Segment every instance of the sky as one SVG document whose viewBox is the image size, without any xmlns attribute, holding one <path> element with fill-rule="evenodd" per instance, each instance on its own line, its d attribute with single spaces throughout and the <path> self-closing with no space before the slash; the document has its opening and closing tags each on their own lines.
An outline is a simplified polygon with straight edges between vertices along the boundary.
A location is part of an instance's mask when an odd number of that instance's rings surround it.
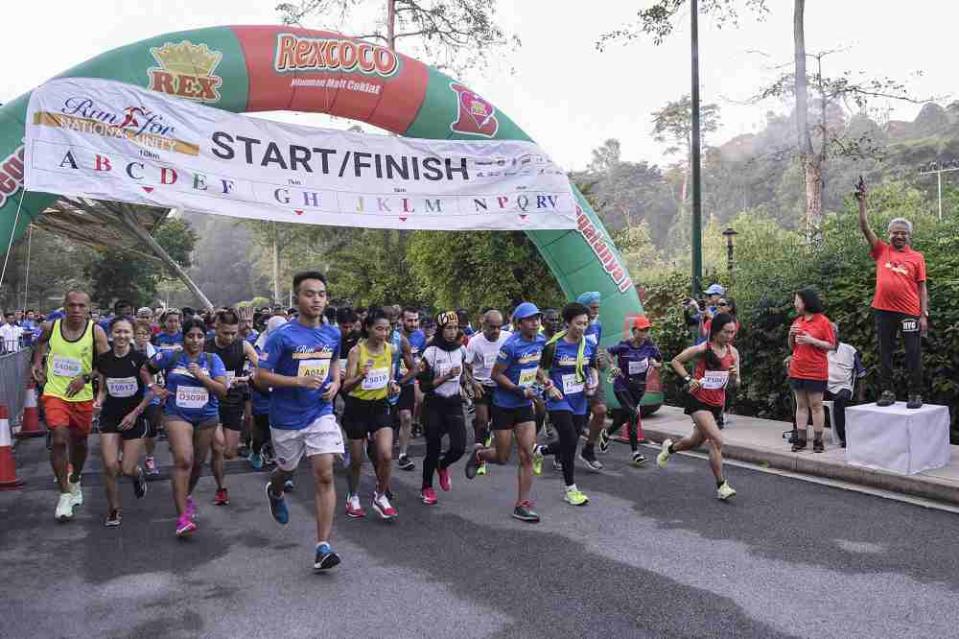
<svg viewBox="0 0 959 639">
<path fill-rule="evenodd" d="M 682 24 L 661 47 L 648 40 L 609 45 L 603 53 L 595 45 L 602 34 L 631 22 L 638 10 L 652 1 L 597 0 L 587 3 L 564 0 L 500 0 L 497 13 L 499 24 L 522 40 L 521 48 L 492 55 L 486 69 L 473 71 L 461 78 L 526 130 L 566 170 L 585 169 L 591 151 L 608 138 L 619 139 L 624 160 L 663 163 L 671 161 L 651 135 L 651 113 L 690 89 L 688 10 L 682 12 Z M 4 2 L 6 34 L 0 42 L 0 60 L 6 60 L 0 80 L 0 102 L 8 101 L 62 71 L 106 50 L 166 32 L 225 24 L 278 24 L 277 0 L 99 0 L 94 4 L 72 0 L 47 0 L 41 4 Z M 806 11 L 806 45 L 809 52 L 837 50 L 825 58 L 827 76 L 849 70 L 870 77 L 885 75 L 905 83 L 913 96 L 947 102 L 957 99 L 957 83 L 946 45 L 954 36 L 959 5 L 943 0 L 913 0 L 907 4 L 870 0 L 808 0 Z M 786 111 L 783 103 L 750 104 L 748 99 L 792 61 L 792 1 L 766 0 L 771 10 L 762 22 L 744 12 L 739 27 L 719 27 L 706 16 L 700 20 L 701 99 L 719 104 L 722 126 L 707 142 L 717 144 L 740 134 L 761 131 L 767 111 Z M 310 125 L 343 128 L 351 123 L 311 114 L 266 114 L 272 118 Z M 899 102 L 875 103 L 893 119 L 913 119 L 921 105 Z M 304 26 L 351 32 L 335 19 L 314 18 Z"/>
</svg>

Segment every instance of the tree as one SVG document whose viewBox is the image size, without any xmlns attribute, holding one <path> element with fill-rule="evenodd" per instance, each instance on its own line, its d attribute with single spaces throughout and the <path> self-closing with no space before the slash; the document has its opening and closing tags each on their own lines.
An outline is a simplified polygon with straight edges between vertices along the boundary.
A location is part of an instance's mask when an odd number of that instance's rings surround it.
<svg viewBox="0 0 959 639">
<path fill-rule="evenodd" d="M 692 107 L 690 95 L 684 95 L 679 100 L 669 102 L 659 110 L 652 113 L 653 137 L 657 142 L 671 144 L 664 152 L 668 155 L 682 153 L 683 178 L 679 200 L 681 208 L 685 205 L 690 169 L 692 142 Z M 719 125 L 719 107 L 715 104 L 700 105 L 700 129 L 703 134 L 715 132 Z"/>
<path fill-rule="evenodd" d="M 508 36 L 495 20 L 496 0 L 384 0 L 379 0 L 385 15 L 381 15 L 382 25 L 360 36 L 361 39 L 378 40 L 395 51 L 400 41 L 416 40 L 436 67 L 458 72 L 485 65 L 491 51 L 510 46 L 520 46 L 520 40 L 515 36 Z M 284 23 L 303 26 L 302 22 L 312 16 L 332 12 L 338 13 L 340 22 L 345 22 L 358 6 L 372 4 L 358 0 L 300 0 L 278 4 L 277 8 Z"/>
</svg>

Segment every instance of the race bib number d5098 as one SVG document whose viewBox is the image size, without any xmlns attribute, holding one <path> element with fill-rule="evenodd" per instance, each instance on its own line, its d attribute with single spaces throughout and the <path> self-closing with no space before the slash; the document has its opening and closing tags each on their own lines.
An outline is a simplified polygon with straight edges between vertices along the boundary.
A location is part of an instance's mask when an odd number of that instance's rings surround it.
<svg viewBox="0 0 959 639">
<path fill-rule="evenodd" d="M 206 388 L 202 387 L 182 386 L 178 386 L 176 396 L 176 404 L 179 408 L 190 409 L 196 409 L 203 408 L 209 401 L 209 394 Z"/>
<path fill-rule="evenodd" d="M 308 360 L 300 360 L 298 368 L 298 376 L 302 377 L 311 376 L 315 376 L 325 380 L 328 375 L 330 367 L 330 360 L 326 359 L 312 359 Z"/>
</svg>

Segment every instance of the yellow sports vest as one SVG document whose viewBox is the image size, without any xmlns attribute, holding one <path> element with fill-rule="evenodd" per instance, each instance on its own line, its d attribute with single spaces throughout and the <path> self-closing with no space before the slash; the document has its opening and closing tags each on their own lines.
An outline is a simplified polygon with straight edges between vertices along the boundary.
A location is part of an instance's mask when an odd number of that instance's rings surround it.
<svg viewBox="0 0 959 639">
<path fill-rule="evenodd" d="M 369 373 L 354 389 L 349 392 L 349 396 L 359 399 L 370 401 L 375 400 L 382 400 L 388 398 L 389 382 L 392 377 L 392 348 L 390 344 L 384 344 L 384 350 L 379 354 L 374 356 L 366 349 L 365 340 L 361 340 L 358 344 L 359 352 L 358 369 L 362 370 L 366 363 L 372 359 L 373 364 Z"/>
<path fill-rule="evenodd" d="M 92 382 L 88 383 L 75 395 L 68 397 L 66 392 L 71 380 L 80 375 L 91 375 L 93 368 L 95 343 L 94 334 L 94 323 L 88 319 L 85 330 L 81 337 L 75 341 L 68 341 L 61 334 L 61 319 L 56 319 L 52 327 L 46 366 L 46 381 L 43 391 L 44 395 L 56 397 L 68 402 L 82 402 L 94 400 Z"/>
</svg>

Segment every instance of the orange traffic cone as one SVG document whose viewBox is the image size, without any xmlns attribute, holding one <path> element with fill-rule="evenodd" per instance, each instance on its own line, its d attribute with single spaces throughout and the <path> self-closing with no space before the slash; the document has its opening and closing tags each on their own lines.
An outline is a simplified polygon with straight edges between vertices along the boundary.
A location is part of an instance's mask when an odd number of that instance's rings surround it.
<svg viewBox="0 0 959 639">
<path fill-rule="evenodd" d="M 46 433 L 39 423 L 37 404 L 37 395 L 35 383 L 31 376 L 28 382 L 25 390 L 24 407 L 20 430 L 17 434 L 17 438 L 21 439 L 23 438 L 43 436 Z"/>
<path fill-rule="evenodd" d="M 16 465 L 12 449 L 12 442 L 8 411 L 5 405 L 0 404 L 0 490 L 7 490 L 19 488 L 23 483 L 16 475 Z"/>
</svg>

